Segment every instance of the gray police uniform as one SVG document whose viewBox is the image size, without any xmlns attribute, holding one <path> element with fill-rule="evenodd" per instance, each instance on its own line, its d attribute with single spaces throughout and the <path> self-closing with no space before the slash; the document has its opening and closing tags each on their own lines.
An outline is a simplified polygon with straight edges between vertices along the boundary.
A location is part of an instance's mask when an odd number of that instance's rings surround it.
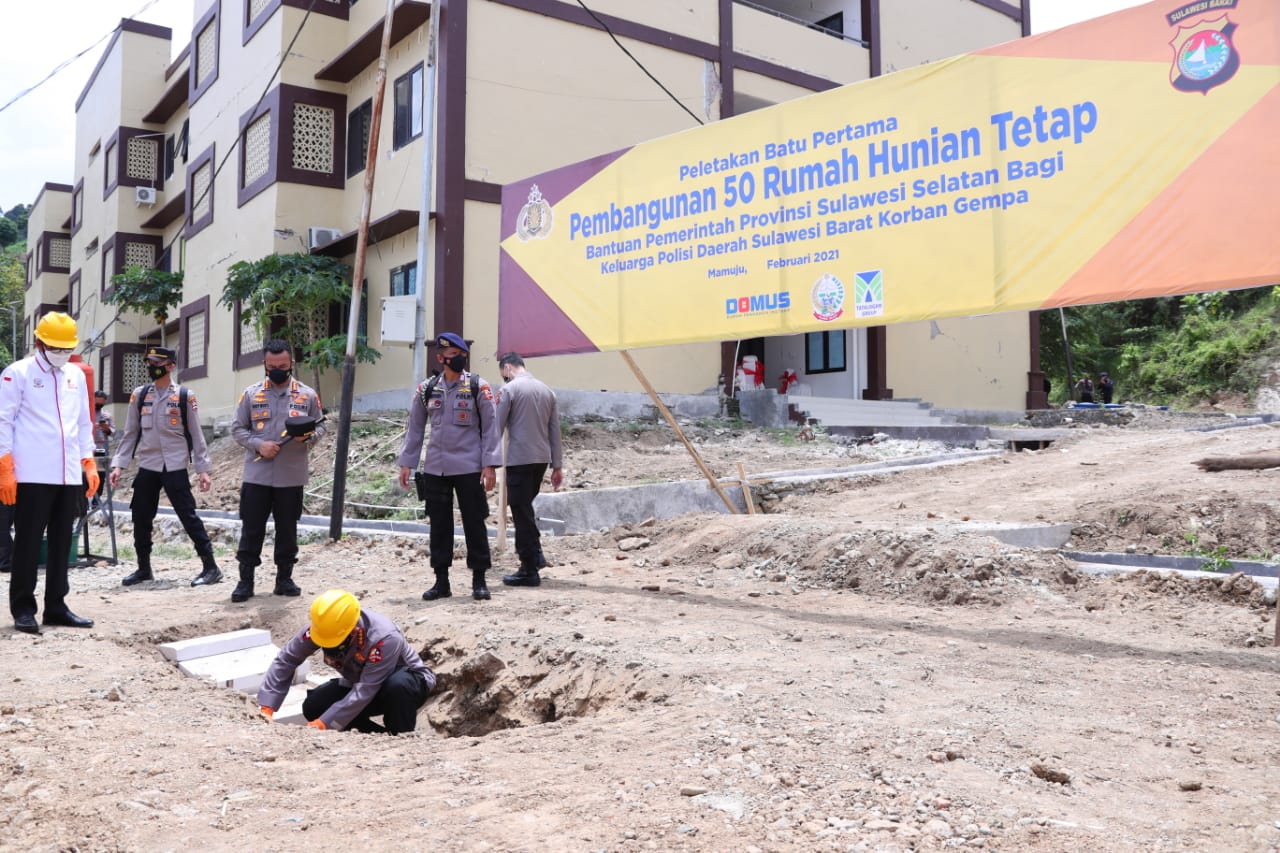
<svg viewBox="0 0 1280 853">
<path fill-rule="evenodd" d="M 518 374 L 498 392 L 497 414 L 499 430 L 505 428 L 507 433 L 506 476 L 509 503 L 515 529 L 515 547 L 523 569 L 536 570 L 543 562 L 539 533 L 533 502 L 539 492 L 548 464 L 554 469 L 562 468 L 562 447 L 557 402 L 554 392 L 526 370 Z"/>
<path fill-rule="evenodd" d="M 384 730 L 369 718 L 382 714 L 386 732 L 394 734 L 415 730 L 417 713 L 436 683 L 435 677 L 392 620 L 376 612 L 363 609 L 348 641 L 338 650 L 324 650 L 325 663 L 338 672 L 340 677 L 310 690 L 303 704 L 303 714 L 308 721 L 321 720 L 327 729 L 341 730 L 351 728 L 366 733 Z M 258 694 L 259 705 L 278 710 L 288 692 L 296 669 L 320 647 L 311 638 L 309 628 L 303 628 L 282 648 L 266 673 Z"/>
<path fill-rule="evenodd" d="M 131 394 L 120 444 L 111 463 L 113 468 L 127 469 L 133 459 L 137 460 L 139 469 L 133 483 L 133 496 L 130 504 L 134 527 L 134 544 L 141 565 L 151 554 L 153 524 L 162 488 L 198 554 L 203 558 L 213 555 L 213 547 L 204 525 L 196 513 L 196 503 L 191 488 L 187 465 L 193 460 L 197 474 L 212 472 L 212 464 L 200 423 L 197 398 L 194 392 L 187 388 L 187 410 L 185 418 L 181 409 L 182 387 L 175 382 L 163 388 L 150 384 L 137 387 Z"/>
<path fill-rule="evenodd" d="M 418 385 L 411 403 L 406 438 L 397 462 L 401 468 L 420 469 L 425 475 L 427 493 L 425 502 L 430 525 L 431 565 L 438 579 L 446 581 L 453 554 L 453 492 L 457 492 L 467 548 L 467 566 L 473 570 L 473 583 L 492 565 L 485 521 L 488 505 L 480 475 L 483 467 L 500 467 L 501 461 L 496 414 L 492 390 L 488 382 L 478 377 L 478 396 L 473 398 L 470 385 L 471 373 L 464 370 L 452 384 L 440 374 L 424 406 L 423 394 L 431 379 Z M 424 457 L 422 450 L 425 429 L 429 422 L 431 429 Z"/>
<path fill-rule="evenodd" d="M 260 563 L 268 516 L 275 521 L 274 561 L 278 571 L 290 573 L 297 556 L 297 524 L 302 512 L 304 487 L 308 478 L 308 449 L 324 432 L 320 419 L 323 415 L 319 394 L 292 376 L 284 386 L 276 387 L 265 378 L 242 392 L 233 418 L 232 437 L 245 450 L 240 510 L 242 532 L 236 555 L 242 570 L 256 568 Z M 318 422 L 313 436 L 306 442 L 292 440 L 282 445 L 278 454 L 272 459 L 258 457 L 258 451 L 266 441 L 282 442 L 286 420 L 292 416 L 311 417 Z"/>
</svg>

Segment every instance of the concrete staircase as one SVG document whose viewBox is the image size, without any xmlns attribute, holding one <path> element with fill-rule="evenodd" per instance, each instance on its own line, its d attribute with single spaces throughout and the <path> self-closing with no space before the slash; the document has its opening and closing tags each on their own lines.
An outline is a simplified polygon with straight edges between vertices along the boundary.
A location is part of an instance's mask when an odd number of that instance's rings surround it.
<svg viewBox="0 0 1280 853">
<path fill-rule="evenodd" d="M 897 438 L 938 440 L 951 442 L 976 441 L 986 437 L 986 429 L 960 424 L 954 416 L 935 411 L 929 404 L 914 400 L 891 400 L 885 401 L 788 395 L 787 402 L 793 420 L 819 423 L 832 435 L 865 436 L 881 433 Z"/>
</svg>

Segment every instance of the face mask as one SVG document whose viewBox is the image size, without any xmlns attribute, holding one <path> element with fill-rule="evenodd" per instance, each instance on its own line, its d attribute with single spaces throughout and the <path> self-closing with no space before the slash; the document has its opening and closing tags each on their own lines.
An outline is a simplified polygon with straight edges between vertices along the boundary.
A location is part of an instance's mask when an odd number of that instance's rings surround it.
<svg viewBox="0 0 1280 853">
<path fill-rule="evenodd" d="M 277 368 L 271 368 L 266 371 L 266 375 L 273 384 L 280 385 L 284 384 L 289 379 L 291 371 L 289 369 Z"/>
<path fill-rule="evenodd" d="M 512 377 L 508 375 L 504 375 L 503 378 L 504 383 L 508 383 L 512 381 Z"/>
<path fill-rule="evenodd" d="M 69 361 L 71 354 L 69 351 L 62 351 L 46 350 L 45 355 L 52 367 L 56 368 L 60 368 L 66 365 Z"/>
<path fill-rule="evenodd" d="M 147 369 L 149 377 L 153 380 L 158 380 L 168 374 L 168 365 L 162 365 L 148 364 Z"/>
<path fill-rule="evenodd" d="M 465 354 L 457 354 L 445 360 L 446 366 L 455 373 L 461 373 L 466 369 L 467 357 Z"/>
</svg>

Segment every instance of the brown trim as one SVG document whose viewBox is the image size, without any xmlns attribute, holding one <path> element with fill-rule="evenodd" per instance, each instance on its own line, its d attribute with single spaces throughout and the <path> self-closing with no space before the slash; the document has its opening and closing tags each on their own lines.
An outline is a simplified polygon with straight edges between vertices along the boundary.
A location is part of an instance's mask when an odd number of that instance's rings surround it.
<svg viewBox="0 0 1280 853">
<path fill-rule="evenodd" d="M 378 58 L 381 44 L 381 34 L 385 20 L 384 14 L 377 22 L 318 71 L 314 79 L 348 83 Z M 394 45 L 418 28 L 430 18 L 432 4 L 413 0 L 404 0 L 393 10 L 391 44 Z M 344 2 L 342 8 L 347 8 Z"/>
<path fill-rule="evenodd" d="M 733 20 L 734 12 L 734 0 L 719 0 L 718 7 L 718 60 L 719 65 L 721 94 L 719 112 L 719 118 L 723 119 L 735 115 L 735 66 L 733 46 L 734 34 Z"/>
<path fill-rule="evenodd" d="M 884 325 L 866 328 L 867 356 L 867 386 L 862 393 L 862 399 L 871 400 L 893 400 L 893 390 L 887 387 L 887 329 Z"/>
<path fill-rule="evenodd" d="M 1040 355 L 1040 311 L 1029 311 L 1029 347 L 1028 360 L 1029 368 L 1027 376 L 1028 382 L 1025 404 L 1028 410 L 1043 409 L 1048 408 L 1048 393 L 1044 387 L 1045 375 L 1041 368 Z"/>
<path fill-rule="evenodd" d="M 1031 0 L 1020 0 L 1021 8 L 1021 32 L 1023 37 L 1032 35 L 1031 24 L 1031 7 L 1030 9 Z"/>
<path fill-rule="evenodd" d="M 757 74 L 813 91 L 825 91 L 839 87 L 843 84 L 834 81 L 744 54 L 734 52 L 733 61 L 737 69 Z"/>
<path fill-rule="evenodd" d="M 56 238 L 70 240 L 70 235 L 64 232 L 44 231 L 37 240 L 37 248 L 39 260 L 39 271 L 60 274 L 66 274 L 70 272 L 70 266 L 56 268 L 52 266 L 51 255 L 51 239 Z"/>
<path fill-rule="evenodd" d="M 244 7 L 244 13 L 242 17 L 242 45 L 246 45 L 270 18 L 272 14 L 282 6 L 305 10 L 345 21 L 349 19 L 349 0 L 289 0 L 271 0 L 255 19 L 250 20 L 250 0 L 242 0 Z"/>
<path fill-rule="evenodd" d="M 78 269 L 70 274 L 68 282 L 68 313 L 74 318 L 78 318 L 80 301 L 78 291 L 82 282 L 82 271 Z"/>
<path fill-rule="evenodd" d="M 1016 6 L 1002 0 L 969 0 L 976 4 L 992 10 L 1006 16 L 1015 21 L 1021 21 L 1023 16 L 1023 10 L 1020 5 Z"/>
<path fill-rule="evenodd" d="M 166 69 L 164 74 L 164 78 L 167 82 L 181 66 L 182 63 L 189 58 L 192 48 L 192 42 L 190 40 L 179 52 L 176 57 Z"/>
<path fill-rule="evenodd" d="M 233 326 L 233 340 L 232 361 L 234 370 L 241 370 L 262 365 L 265 353 L 264 347 L 245 353 L 241 353 L 243 324 L 241 320 L 241 304 L 237 301 L 232 312 Z"/>
<path fill-rule="evenodd" d="M 115 45 L 123 32 L 128 32 L 171 40 L 172 36 L 172 29 L 126 18 L 121 20 L 120 24 L 112 34 L 111 38 L 75 103 L 76 112 L 78 111 Z"/>
<path fill-rule="evenodd" d="M 131 127 L 121 127 L 110 137 L 108 147 L 115 144 L 116 170 L 117 181 L 109 187 L 104 194 L 104 198 L 117 187 L 150 187 L 158 190 L 163 182 L 162 174 L 164 167 L 166 134 L 162 131 L 155 131 Z M 150 179 L 133 178 L 127 175 L 128 155 L 128 142 L 135 137 L 145 137 L 153 140 L 157 146 L 156 150 L 155 169 Z M 104 186 L 106 159 L 104 155 Z"/>
<path fill-rule="evenodd" d="M 368 245 L 371 246 L 417 227 L 419 222 L 419 211 L 399 209 L 370 222 L 368 233 Z M 310 250 L 310 254 L 339 258 L 348 256 L 355 253 L 358 231 L 352 231 L 344 234 L 336 240 Z"/>
<path fill-rule="evenodd" d="M 241 207 L 258 194 L 277 181 L 277 167 L 282 151 L 280 144 L 280 90 L 277 86 L 264 96 L 256 110 L 247 111 L 240 117 L 239 126 L 238 149 L 236 157 L 238 165 L 237 180 L 237 207 Z M 245 185 L 245 134 L 249 126 L 266 115 L 270 123 L 269 160 L 267 172 L 249 185 Z"/>
<path fill-rule="evenodd" d="M 596 16 L 619 38 L 625 38 L 714 61 L 719 59 L 719 46 L 604 13 L 597 12 Z M 493 0 L 495 3 L 603 31 L 599 23 L 578 5 L 552 0 Z"/>
<path fill-rule="evenodd" d="M 156 268 L 164 268 L 163 257 L 163 239 L 159 236 L 128 232 L 116 232 L 102 242 L 101 252 L 103 272 L 101 294 L 104 298 L 113 290 L 110 278 L 124 271 L 124 244 L 129 243 L 144 243 L 152 245 L 155 249 L 155 258 Z M 109 250 L 112 260 L 110 271 L 106 266 L 106 258 Z"/>
<path fill-rule="evenodd" d="M 70 233 L 74 236 L 78 233 L 83 225 L 83 215 L 77 214 L 83 214 L 84 198 L 84 180 L 82 177 L 76 184 L 72 192 L 72 197 L 71 202 L 72 208 Z"/>
<path fill-rule="evenodd" d="M 125 354 L 134 353 L 141 355 L 145 350 L 147 345 L 140 343 L 117 342 L 102 347 L 99 364 L 98 377 L 102 376 L 102 364 L 109 362 L 110 366 L 111 387 L 106 389 L 110 402 L 117 403 L 128 401 L 133 389 L 123 387 L 123 362 Z"/>
<path fill-rule="evenodd" d="M 327 92 L 282 83 L 278 88 L 278 123 L 273 121 L 273 138 L 278 138 L 279 146 L 275 151 L 275 170 L 278 180 L 282 182 L 338 189 L 345 187 L 345 168 L 347 99 L 344 93 Z M 294 109 L 295 104 L 305 104 L 331 109 L 334 114 L 334 137 L 332 151 L 331 172 L 327 175 L 320 172 L 293 168 L 292 157 L 294 142 Z"/>
<path fill-rule="evenodd" d="M 211 144 L 205 151 L 193 158 L 188 166 L 184 194 L 186 199 L 184 212 L 185 216 L 184 237 L 188 240 L 213 222 L 214 216 L 214 205 L 216 193 L 216 168 L 213 163 L 214 159 L 215 144 Z M 212 171 L 208 192 L 209 210 L 207 215 L 197 222 L 193 220 L 194 208 L 202 199 L 194 198 L 194 176 L 205 164 L 209 164 Z"/>
<path fill-rule="evenodd" d="M 143 118 L 143 122 L 153 124 L 165 124 L 187 101 L 189 90 L 189 82 L 183 78 L 174 82 L 165 92 L 157 103 Z"/>
<path fill-rule="evenodd" d="M 28 251 L 24 256 L 22 260 L 24 271 L 24 290 L 29 290 L 33 282 L 33 271 L 32 267 L 33 251 Z"/>
<path fill-rule="evenodd" d="M 475 201 L 498 204 L 501 202 L 502 185 L 489 182 L 470 179 L 464 179 L 464 186 L 465 197 L 467 201 Z"/>
<path fill-rule="evenodd" d="M 209 320 L 210 314 L 210 296 L 206 295 L 180 308 L 180 321 L 179 344 L 183 380 L 206 378 L 208 374 L 208 363 L 210 332 Z M 190 318 L 201 314 L 205 316 L 205 329 L 202 367 L 190 368 L 189 355 L 190 351 L 189 328 Z"/>
<path fill-rule="evenodd" d="M 31 207 L 34 208 L 38 206 L 46 191 L 55 192 L 62 192 L 71 193 L 73 190 L 72 186 L 64 184 L 47 182 L 43 185 Z"/>
<path fill-rule="evenodd" d="M 72 223 L 71 216 L 68 216 L 63 222 L 60 226 L 61 230 L 68 231 L 70 230 Z"/>
<path fill-rule="evenodd" d="M 863 39 L 869 46 L 869 77 L 876 77 L 882 75 L 882 39 L 880 13 L 880 0 L 861 0 L 861 14 L 863 25 Z"/>
<path fill-rule="evenodd" d="M 188 77 L 189 85 L 188 103 L 193 106 L 218 78 L 220 65 L 220 8 L 221 0 L 214 0 L 213 5 L 197 22 L 193 29 L 191 54 Z M 208 79 L 197 85 L 196 76 L 199 63 L 198 46 L 199 36 L 209 26 L 213 26 L 215 39 L 214 46 L 214 63 Z"/>
<path fill-rule="evenodd" d="M 102 162 L 103 176 L 103 200 L 108 199 L 113 191 L 117 188 L 120 176 L 120 149 L 118 143 L 120 128 L 117 128 L 102 146 L 103 156 Z M 108 166 L 114 158 L 115 165 L 115 179 L 111 181 Z"/>
<path fill-rule="evenodd" d="M 251 18 L 251 0 L 240 0 L 243 4 L 242 25 L 242 46 L 247 44 L 253 37 L 265 24 L 274 12 L 280 8 L 280 0 L 271 0 L 259 14 L 256 18 Z"/>
<path fill-rule="evenodd" d="M 148 229 L 161 229 L 165 228 L 184 214 L 186 193 L 184 189 L 179 191 L 154 214 L 140 225 Z"/>
<path fill-rule="evenodd" d="M 35 265 L 33 272 L 33 278 L 38 277 L 44 272 L 45 260 L 45 256 L 43 242 L 43 231 L 36 239 L 32 259 Z"/>
<path fill-rule="evenodd" d="M 468 6 L 466 0 L 436 0 L 442 14 L 438 50 L 438 86 L 437 127 L 440 132 L 436 144 L 437 172 L 436 201 L 435 264 L 432 297 L 434 323 L 436 329 L 456 329 L 461 334 L 464 327 L 464 283 L 466 130 L 467 122 L 467 72 Z M 423 288 L 427 286 L 427 270 L 422 270 L 419 275 Z"/>
</svg>

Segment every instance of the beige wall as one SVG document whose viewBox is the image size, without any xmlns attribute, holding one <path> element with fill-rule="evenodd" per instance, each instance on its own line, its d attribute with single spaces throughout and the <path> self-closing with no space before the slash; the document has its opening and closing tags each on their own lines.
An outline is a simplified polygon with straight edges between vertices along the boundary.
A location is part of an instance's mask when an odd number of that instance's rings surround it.
<svg viewBox="0 0 1280 853">
<path fill-rule="evenodd" d="M 866 79 L 869 75 L 869 51 L 852 41 L 842 39 L 780 19 L 776 16 L 741 4 L 734 4 L 734 47 L 739 52 L 844 84 Z"/>
<path fill-rule="evenodd" d="M 919 398 L 942 407 L 990 410 L 1017 410 L 1025 408 L 1030 337 L 1028 315 L 1023 312 L 968 318 L 952 318 L 889 326 L 887 342 L 889 372 L 888 381 L 896 398 Z"/>
<path fill-rule="evenodd" d="M 880 3 L 880 20 L 883 33 L 881 60 L 883 74 L 947 58 L 1018 38 L 1021 34 L 1021 24 L 1005 15 L 970 0 L 892 0 Z"/>
</svg>

